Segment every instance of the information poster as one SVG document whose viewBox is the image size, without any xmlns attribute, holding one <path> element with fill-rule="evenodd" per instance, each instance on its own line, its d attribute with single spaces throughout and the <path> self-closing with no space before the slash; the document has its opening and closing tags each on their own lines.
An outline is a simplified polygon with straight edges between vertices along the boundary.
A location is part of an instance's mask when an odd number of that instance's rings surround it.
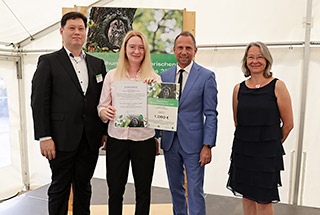
<svg viewBox="0 0 320 215">
<path fill-rule="evenodd" d="M 182 32 L 183 26 L 183 10 L 156 9 L 140 8 L 124 8 L 102 7 L 92 7 L 88 9 L 88 27 L 87 40 L 84 49 L 85 52 L 96 57 L 103 59 L 105 62 L 107 72 L 112 69 L 116 68 L 120 49 L 124 38 L 127 32 L 131 30 L 139 30 L 145 35 L 148 41 L 150 50 L 153 69 L 159 74 L 163 71 L 171 67 L 176 65 L 177 61 L 173 52 L 174 40 L 177 35 Z"/>
<path fill-rule="evenodd" d="M 176 131 L 177 123 L 178 107 L 179 99 L 178 101 L 179 95 L 179 89 L 180 85 L 172 83 L 152 83 L 148 85 L 148 100 L 147 98 L 148 107 L 147 105 L 148 117 L 147 126 L 153 128 L 161 130 Z"/>
<path fill-rule="evenodd" d="M 114 99 L 115 104 L 114 106 L 116 110 L 116 114 L 114 122 L 114 127 L 146 127 L 147 123 L 147 84 L 142 82 L 122 81 L 116 81 L 115 84 L 115 101 Z"/>
</svg>

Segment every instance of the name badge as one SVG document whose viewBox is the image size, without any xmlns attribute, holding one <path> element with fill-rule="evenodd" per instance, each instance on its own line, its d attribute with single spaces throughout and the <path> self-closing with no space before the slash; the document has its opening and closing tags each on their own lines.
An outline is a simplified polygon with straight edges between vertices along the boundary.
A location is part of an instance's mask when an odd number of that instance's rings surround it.
<svg viewBox="0 0 320 215">
<path fill-rule="evenodd" d="M 97 83 L 99 83 L 103 81 L 103 79 L 102 74 L 98 74 L 97 76 L 96 74 L 96 79 Z"/>
</svg>

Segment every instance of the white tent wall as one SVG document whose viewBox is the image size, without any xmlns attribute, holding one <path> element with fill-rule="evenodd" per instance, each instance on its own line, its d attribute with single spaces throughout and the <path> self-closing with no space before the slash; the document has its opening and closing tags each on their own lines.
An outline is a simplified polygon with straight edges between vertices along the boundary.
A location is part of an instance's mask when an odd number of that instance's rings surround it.
<svg viewBox="0 0 320 215">
<path fill-rule="evenodd" d="M 319 82 L 320 78 L 320 47 L 311 49 L 309 80 L 307 90 L 308 92 L 306 106 L 306 114 L 304 139 L 303 158 L 302 167 L 303 165 L 303 174 L 301 175 L 302 179 L 300 195 L 300 202 L 307 205 L 319 207 L 320 201 L 318 195 L 320 191 L 320 185 L 319 181 L 320 173 L 319 169 L 320 159 L 319 153 L 320 151 L 320 137 L 319 133 L 320 129 L 320 103 L 318 98 L 320 90 L 320 86 Z M 319 35 L 317 39 L 320 39 Z"/>
<path fill-rule="evenodd" d="M 1 69 L 0 70 L 0 77 L 4 80 L 7 90 L 8 102 L 9 122 L 9 130 L 8 135 L 1 134 L 1 141 L 6 141 L 10 140 L 10 155 L 7 155 L 11 160 L 10 164 L 0 169 L 0 184 L 1 190 L 0 197 L 3 198 L 8 197 L 15 194 L 24 187 L 23 185 L 21 173 L 20 146 L 20 125 L 19 118 L 20 120 L 19 105 L 19 100 L 17 99 L 18 91 L 18 82 L 16 78 L 16 65 L 14 61 L 6 61 L 0 60 Z M 5 151 L 8 152 L 8 150 Z"/>
<path fill-rule="evenodd" d="M 318 0 L 313 0 L 312 9 L 313 10 L 312 15 L 312 26 L 311 37 L 311 41 L 316 41 L 320 42 L 320 1 Z"/>
<path fill-rule="evenodd" d="M 285 0 L 281 1 L 273 0 L 267 1 L 244 0 L 240 1 L 234 0 L 221 1 L 215 0 L 204 0 L 200 1 L 186 0 L 169 1 L 145 0 L 134 1 L 126 0 L 116 0 L 104 6 L 111 7 L 130 7 L 180 9 L 186 8 L 188 11 L 196 11 L 196 39 L 198 45 L 215 44 L 225 44 L 246 43 L 257 40 L 265 42 L 303 42 L 305 35 L 304 21 L 306 16 L 307 0 Z M 198 63 L 213 70 L 216 74 L 218 86 L 218 131 L 217 146 L 213 150 L 213 162 L 206 167 L 205 180 L 205 192 L 214 194 L 232 196 L 231 192 L 226 189 L 227 175 L 234 129 L 234 125 L 232 117 L 231 98 L 234 85 L 244 79 L 240 69 L 244 48 L 212 49 L 199 49 L 195 59 Z M 319 108 L 320 104 L 317 95 L 320 91 L 318 81 L 320 77 L 320 49 L 313 46 L 311 51 L 308 84 L 303 147 L 304 156 L 299 199 L 299 204 L 309 206 L 320 207 L 319 199 L 317 194 L 320 193 L 320 185 L 317 179 L 320 175 L 317 165 L 320 161 L 318 154 L 320 150 L 319 140 L 320 118 Z M 303 69 L 303 47 L 270 47 L 274 60 L 273 71 L 274 75 L 285 82 L 292 98 L 295 119 L 295 127 L 285 143 L 284 147 L 286 151 L 285 162 L 285 170 L 282 174 L 283 187 L 280 189 L 281 201 L 291 204 L 294 184 L 295 168 L 295 153 L 298 142 L 301 101 L 301 93 Z M 28 53 L 23 56 L 23 79 L 25 87 L 26 104 L 27 138 L 30 175 L 31 186 L 43 185 L 50 182 L 50 171 L 48 163 L 40 154 L 39 145 L 33 138 L 33 125 L 30 105 L 31 81 L 40 53 Z M 61 49 L 61 37 L 57 30 L 42 38 L 31 42 L 24 50 L 45 49 Z M 153 186 L 168 187 L 163 156 L 157 156 L 153 182 Z M 320 41 L 320 1 L 313 1 L 311 41 Z M 94 177 L 105 178 L 105 156 L 100 156 Z M 44 9 L 49 14 L 53 14 L 59 20 L 61 13 L 61 8 L 53 7 L 54 11 Z M 12 64 L 1 63 L 0 70 L 11 70 Z M 37 12 L 39 7 L 35 6 L 30 8 L 28 13 Z M 95 1 L 84 4 L 79 1 L 73 1 L 78 5 L 86 6 Z M 36 4 L 37 0 L 33 0 L 22 4 Z M 13 180 L 9 178 L 4 184 L 10 184 Z M 20 180 L 21 176 L 17 174 L 15 180 Z M 131 174 L 128 181 L 133 182 Z M 63 7 L 70 7 L 70 5 L 63 5 Z"/>
<path fill-rule="evenodd" d="M 34 140 L 33 120 L 32 118 L 31 103 L 30 99 L 31 95 L 31 84 L 32 78 L 37 66 L 38 58 L 41 54 L 46 54 L 44 53 L 27 53 L 23 55 L 23 75 L 24 83 L 26 87 L 25 92 L 26 99 L 25 106 L 27 114 L 26 115 L 26 120 L 27 124 L 26 127 L 28 136 L 27 137 L 29 156 L 28 154 L 29 159 L 30 183 L 32 187 L 36 187 L 50 182 L 51 173 L 48 161 L 41 155 L 40 150 L 39 142 Z M 30 43 L 25 49 L 30 50 L 36 50 L 40 49 L 45 50 L 57 50 L 61 48 L 62 41 L 61 36 L 58 29 L 53 32 L 38 40 L 34 43 Z M 59 14 L 62 11 L 59 9 Z"/>
</svg>

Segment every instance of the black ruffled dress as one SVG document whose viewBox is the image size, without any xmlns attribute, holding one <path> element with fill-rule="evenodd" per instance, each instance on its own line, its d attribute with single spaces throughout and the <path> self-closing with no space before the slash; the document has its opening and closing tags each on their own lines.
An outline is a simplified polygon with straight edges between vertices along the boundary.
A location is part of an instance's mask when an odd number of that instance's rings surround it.
<svg viewBox="0 0 320 215">
<path fill-rule="evenodd" d="M 233 143 L 227 188 L 231 190 L 235 195 L 239 195 L 262 204 L 266 204 L 280 201 L 278 190 L 278 186 L 281 186 L 280 170 L 284 170 L 283 160 L 284 150 L 281 141 L 282 137 L 280 113 L 277 104 L 277 100 L 274 92 L 277 79 L 273 79 L 270 83 L 263 87 L 255 89 L 248 88 L 243 81 L 240 85 L 238 96 L 237 117 L 237 124 Z"/>
</svg>

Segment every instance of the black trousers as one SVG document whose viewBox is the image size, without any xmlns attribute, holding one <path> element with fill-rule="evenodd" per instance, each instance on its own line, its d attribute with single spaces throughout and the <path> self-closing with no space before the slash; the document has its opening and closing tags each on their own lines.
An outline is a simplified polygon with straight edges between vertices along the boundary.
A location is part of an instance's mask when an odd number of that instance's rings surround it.
<svg viewBox="0 0 320 215">
<path fill-rule="evenodd" d="M 154 137 L 144 141 L 119 140 L 108 136 L 106 155 L 107 179 L 109 193 L 109 198 L 108 203 L 109 211 L 109 215 L 121 215 L 122 213 L 123 196 L 128 177 L 129 165 L 131 163 L 134 180 L 136 199 L 135 215 L 148 215 L 150 209 L 151 187 L 155 160 L 156 146 Z"/>
<path fill-rule="evenodd" d="M 72 183 L 73 195 L 73 215 L 90 215 L 91 186 L 90 182 L 94 172 L 98 157 L 98 149 L 95 151 L 91 151 L 84 131 L 81 141 L 81 143 L 75 151 L 57 151 L 55 159 L 49 161 L 52 174 L 52 181 L 48 191 L 49 201 L 49 215 L 67 215 L 68 211 L 68 203 L 71 185 Z"/>
</svg>

